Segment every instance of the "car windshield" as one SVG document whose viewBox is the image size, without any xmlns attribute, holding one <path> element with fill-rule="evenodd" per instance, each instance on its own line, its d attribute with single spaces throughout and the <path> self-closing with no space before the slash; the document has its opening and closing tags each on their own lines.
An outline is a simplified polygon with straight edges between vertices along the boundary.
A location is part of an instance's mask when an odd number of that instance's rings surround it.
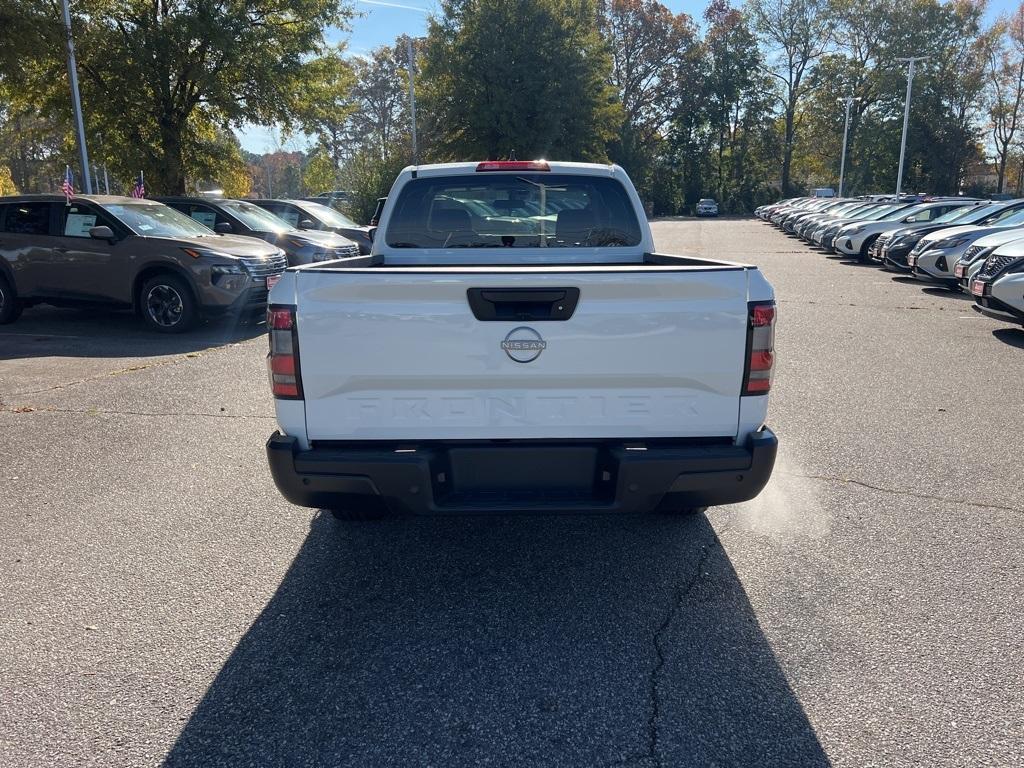
<svg viewBox="0 0 1024 768">
<path fill-rule="evenodd" d="M 541 173 L 517 175 L 477 173 L 468 175 L 415 179 L 405 185 L 392 213 L 386 235 L 386 243 L 393 248 L 452 248 L 609 247 L 638 245 L 641 238 L 640 226 L 626 191 L 617 180 L 606 177 Z"/>
<path fill-rule="evenodd" d="M 966 214 L 955 221 L 960 224 L 972 224 L 987 218 L 998 216 L 1006 206 L 998 205 L 992 206 L 983 206 L 971 207 Z"/>
<path fill-rule="evenodd" d="M 229 200 L 222 203 L 222 207 L 235 216 L 253 231 L 281 233 L 291 231 L 295 229 L 286 221 L 264 209 L 251 203 L 241 201 Z"/>
<path fill-rule="evenodd" d="M 904 206 L 890 205 L 885 205 L 880 207 L 874 208 L 867 212 L 863 218 L 866 220 L 884 220 L 892 214 L 902 210 Z"/>
<path fill-rule="evenodd" d="M 1002 218 L 999 218 L 997 222 L 999 226 L 1014 225 L 1024 223 L 1024 209 L 1015 212 Z"/>
<path fill-rule="evenodd" d="M 332 227 L 344 227 L 348 228 L 360 226 L 352 220 L 330 207 L 319 203 L 304 203 L 299 207 L 308 213 L 313 215 L 321 221 Z"/>
<path fill-rule="evenodd" d="M 882 221 L 893 221 L 912 216 L 928 209 L 928 205 L 913 205 L 909 207 L 903 206 L 892 211 L 880 219 Z"/>
<path fill-rule="evenodd" d="M 960 220 L 962 218 L 966 218 L 972 211 L 976 212 L 980 209 L 987 206 L 975 206 L 967 205 L 965 206 L 956 208 L 935 219 L 933 223 L 948 223 Z"/>
<path fill-rule="evenodd" d="M 138 235 L 157 237 L 197 237 L 214 236 L 212 231 L 187 215 L 162 204 L 150 202 L 110 204 L 104 206 L 105 210 Z"/>
</svg>

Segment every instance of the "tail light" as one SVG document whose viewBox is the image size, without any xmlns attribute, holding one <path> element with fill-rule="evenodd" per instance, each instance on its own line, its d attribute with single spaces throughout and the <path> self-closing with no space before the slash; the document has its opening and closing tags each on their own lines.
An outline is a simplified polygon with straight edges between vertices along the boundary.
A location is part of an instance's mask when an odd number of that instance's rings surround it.
<svg viewBox="0 0 1024 768">
<path fill-rule="evenodd" d="M 269 305 L 267 316 L 269 336 L 268 370 L 273 396 L 282 399 L 303 399 L 299 360 L 299 353 L 295 307 L 282 305 Z"/>
<path fill-rule="evenodd" d="M 542 160 L 524 161 L 506 160 L 504 161 L 487 161 L 478 163 L 476 167 L 476 172 L 507 171 L 550 171 L 550 166 L 546 161 Z"/>
<path fill-rule="evenodd" d="M 748 306 L 747 354 L 744 375 L 742 395 L 764 395 L 770 390 L 774 361 L 774 327 L 776 315 L 775 302 L 750 302 Z"/>
</svg>

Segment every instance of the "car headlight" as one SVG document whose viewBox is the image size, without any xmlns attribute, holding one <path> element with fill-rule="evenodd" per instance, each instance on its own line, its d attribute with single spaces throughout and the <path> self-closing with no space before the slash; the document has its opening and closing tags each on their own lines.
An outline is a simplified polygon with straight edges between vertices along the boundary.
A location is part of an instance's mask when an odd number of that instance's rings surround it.
<svg viewBox="0 0 1024 768">
<path fill-rule="evenodd" d="M 203 258 L 204 257 L 216 259 L 224 259 L 229 260 L 233 257 L 229 254 L 211 249 L 201 248 L 193 248 L 183 247 L 182 249 L 186 254 L 195 259 Z"/>
<path fill-rule="evenodd" d="M 860 233 L 866 229 L 866 225 L 857 225 L 843 231 L 845 235 L 854 235 Z"/>
<path fill-rule="evenodd" d="M 904 235 L 894 239 L 890 245 L 892 247 L 901 247 L 916 246 L 923 235 Z"/>
<path fill-rule="evenodd" d="M 1005 273 L 1024 273 L 1024 258 L 1021 258 L 1006 268 Z"/>
<path fill-rule="evenodd" d="M 932 247 L 938 249 L 944 249 L 955 248 L 968 243 L 970 239 L 966 237 L 955 237 L 941 240 L 935 243 Z"/>
<path fill-rule="evenodd" d="M 211 266 L 211 273 L 217 275 L 236 275 L 247 274 L 248 271 L 243 264 L 216 264 Z"/>
</svg>

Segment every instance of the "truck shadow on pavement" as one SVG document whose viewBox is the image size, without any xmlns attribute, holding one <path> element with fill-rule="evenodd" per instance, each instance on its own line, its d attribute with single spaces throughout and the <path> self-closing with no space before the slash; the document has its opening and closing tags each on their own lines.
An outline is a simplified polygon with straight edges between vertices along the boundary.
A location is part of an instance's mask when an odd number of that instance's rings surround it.
<svg viewBox="0 0 1024 768">
<path fill-rule="evenodd" d="M 683 766 L 826 766 L 830 764 L 763 634 L 736 573 L 707 519 L 568 517 L 440 518 L 340 524 L 321 512 L 276 593 L 221 669 L 166 758 L 165 766 L 333 765 L 338 766 Z"/>
<path fill-rule="evenodd" d="M 71 357 L 120 358 L 183 354 L 250 339 L 265 332 L 265 320 L 261 315 L 215 318 L 199 324 L 190 331 L 180 334 L 162 334 L 149 329 L 133 312 L 98 309 L 61 309 L 50 307 L 35 307 L 27 310 L 17 322 L 0 326 L 0 360 L 39 357 Z"/>
</svg>

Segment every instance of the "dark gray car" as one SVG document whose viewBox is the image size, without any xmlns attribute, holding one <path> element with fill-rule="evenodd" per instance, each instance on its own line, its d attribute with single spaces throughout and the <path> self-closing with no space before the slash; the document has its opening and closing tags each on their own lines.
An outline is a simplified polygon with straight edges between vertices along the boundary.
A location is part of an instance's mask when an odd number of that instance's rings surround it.
<svg viewBox="0 0 1024 768">
<path fill-rule="evenodd" d="M 155 199 L 178 210 L 218 233 L 257 237 L 280 247 L 286 254 L 289 265 L 293 266 L 361 255 L 357 244 L 347 238 L 329 231 L 301 230 L 267 210 L 248 201 L 216 198 L 180 197 L 159 197 Z"/>
<path fill-rule="evenodd" d="M 259 239 L 217 234 L 176 210 L 150 200 L 110 196 L 77 196 L 68 201 L 57 195 L 0 197 L 0 324 L 14 321 L 23 309 L 42 302 L 64 307 L 98 304 L 135 309 L 153 330 L 170 333 L 186 331 L 203 315 L 265 310 L 268 288 L 288 265 L 282 250 Z"/>
<path fill-rule="evenodd" d="M 267 210 L 286 221 L 292 226 L 305 230 L 321 230 L 331 231 L 357 243 L 362 254 L 369 254 L 372 244 L 371 227 L 359 225 L 334 209 L 320 203 L 291 199 L 255 199 L 249 201 Z"/>
</svg>

